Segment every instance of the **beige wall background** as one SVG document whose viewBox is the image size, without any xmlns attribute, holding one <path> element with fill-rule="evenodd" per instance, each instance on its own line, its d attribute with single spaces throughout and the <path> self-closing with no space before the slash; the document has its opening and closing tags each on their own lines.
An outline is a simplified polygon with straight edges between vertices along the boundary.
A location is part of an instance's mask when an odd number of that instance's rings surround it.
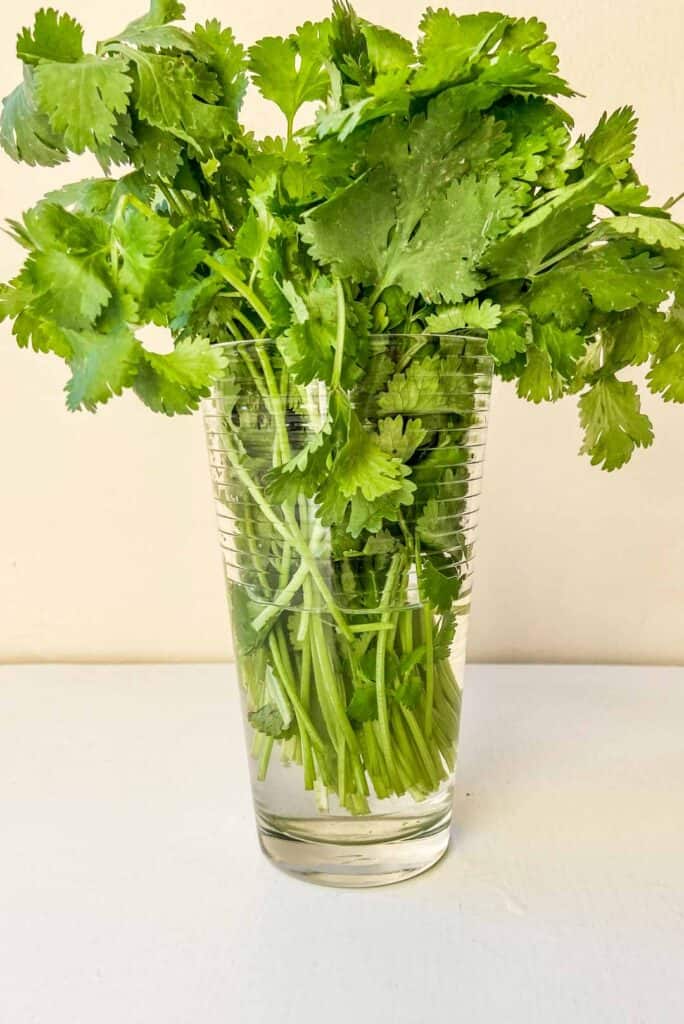
<svg viewBox="0 0 684 1024">
<path fill-rule="evenodd" d="M 17 350 L 6 324 L 0 330 L 0 660 L 215 660 L 229 656 L 228 626 L 200 419 L 155 417 L 130 397 L 117 400 L 94 416 L 65 412 L 61 390 L 67 375 L 58 360 Z M 540 408 L 519 401 L 508 385 L 498 385 L 494 395 L 486 488 L 483 505 L 470 652 L 472 660 L 684 663 L 684 409 L 645 399 L 656 430 L 656 445 L 619 474 L 602 474 L 577 456 L 580 435 L 573 401 Z M 683 78 L 684 6 L 680 0 L 574 0 L 498 0 L 504 12 L 543 17 L 558 44 L 564 75 L 589 98 L 572 101 L 578 131 L 589 129 L 604 110 L 632 101 L 642 121 L 636 166 L 660 200 L 684 188 Z M 262 35 L 288 32 L 297 21 L 325 16 L 329 6 L 322 0 L 266 0 L 228 5 L 218 0 L 187 0 L 191 19 L 220 16 L 247 44 Z M 0 158 L 0 213 L 14 217 L 48 189 L 94 171 L 87 159 L 53 171 L 19 167 Z M 108 36 L 141 11 L 145 0 L 71 0 L 67 9 L 86 24 L 91 40 Z M 12 49 L 16 32 L 31 19 L 38 2 L 2 3 L 0 22 L 2 96 L 11 90 L 19 76 Z M 357 0 L 360 13 L 414 37 L 423 5 L 419 0 Z M 247 117 L 260 133 L 278 128 L 270 106 L 249 100 Z M 0 241 L 0 276 L 5 280 L 18 267 L 19 249 L 4 235 Z M 483 2 L 452 3 L 459 12 L 478 11 Z"/>
</svg>

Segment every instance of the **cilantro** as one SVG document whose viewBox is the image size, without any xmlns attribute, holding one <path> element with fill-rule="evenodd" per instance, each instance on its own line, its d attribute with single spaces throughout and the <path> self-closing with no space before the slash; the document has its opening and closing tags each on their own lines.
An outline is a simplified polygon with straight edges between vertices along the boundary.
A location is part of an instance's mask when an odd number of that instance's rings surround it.
<svg viewBox="0 0 684 1024">
<path fill-rule="evenodd" d="M 256 84 L 264 97 L 276 104 L 286 117 L 290 134 L 295 115 L 304 103 L 325 98 L 328 86 L 328 79 L 324 65 L 329 24 L 325 22 L 319 24 L 307 23 L 286 39 L 266 36 L 250 49 L 250 67 Z"/>
<path fill-rule="evenodd" d="M 49 120 L 53 130 L 63 138 L 67 147 L 77 154 L 87 149 L 105 145 L 111 141 L 118 115 L 126 111 L 132 83 L 128 73 L 125 59 L 114 57 L 104 59 L 88 55 L 70 63 L 52 62 L 39 64 L 35 71 L 35 93 L 38 104 Z"/>
<path fill-rule="evenodd" d="M 285 725 L 281 712 L 275 703 L 268 703 L 259 708 L 258 710 L 248 713 L 248 719 L 253 728 L 259 732 L 276 739 L 281 739 L 286 737 L 289 733 L 289 727 Z"/>
<path fill-rule="evenodd" d="M 445 613 L 449 611 L 461 591 L 461 578 L 451 565 L 449 560 L 435 555 L 430 555 L 423 562 L 420 574 L 420 583 L 424 597 L 433 606 L 439 611 Z"/>
<path fill-rule="evenodd" d="M 220 510 L 234 636 L 261 781 L 276 740 L 283 760 L 301 762 L 304 784 L 324 807 L 330 793 L 351 813 L 366 813 L 369 790 L 378 798 L 434 793 L 452 766 L 461 692 L 448 664 L 458 618 L 467 608 L 483 406 L 491 367 L 534 404 L 578 395 L 584 454 L 607 471 L 618 468 L 654 439 L 635 384 L 621 378 L 629 367 L 644 365 L 648 387 L 665 401 L 684 402 L 684 230 L 674 217 L 675 199 L 654 206 L 633 165 L 637 123 L 631 106 L 603 115 L 593 132 L 577 139 L 558 97 L 573 96 L 543 22 L 494 12 L 458 15 L 443 8 L 426 10 L 416 43 L 358 16 L 346 0 L 333 0 L 330 18 L 244 47 L 218 19 L 183 27 L 184 5 L 176 0 L 151 0 L 147 11 L 88 52 L 80 22 L 51 8 L 40 10 L 16 40 L 23 78 L 3 102 L 0 143 L 12 160 L 50 167 L 88 150 L 104 174 L 53 191 L 8 228 L 24 251 L 24 265 L 0 291 L 0 310 L 19 346 L 54 355 L 67 364 L 67 407 L 92 411 L 128 389 L 154 412 L 182 416 L 212 397 L 208 418 L 214 490 Z M 250 84 L 283 113 L 283 135 L 258 140 L 239 117 Z M 145 345 L 148 326 L 167 328 L 170 344 L 164 354 Z"/>
<path fill-rule="evenodd" d="M 377 692 L 375 686 L 369 685 L 364 685 L 355 689 L 347 708 L 347 712 L 350 718 L 357 723 L 362 723 L 376 720 L 378 716 L 378 711 Z"/>
<path fill-rule="evenodd" d="M 585 438 L 582 451 L 590 456 L 593 465 L 599 464 L 608 471 L 620 468 L 629 460 L 635 447 L 649 447 L 654 440 L 650 421 L 640 410 L 640 403 L 637 388 L 633 383 L 619 381 L 614 377 L 605 377 L 598 380 L 580 399 L 580 420 L 585 432 Z"/>
<path fill-rule="evenodd" d="M 37 65 L 41 60 L 70 62 L 77 62 L 83 55 L 83 27 L 67 14 L 59 14 L 53 8 L 39 10 L 36 15 L 33 30 L 25 28 L 18 37 L 16 50 L 18 59 L 29 65 Z"/>
</svg>

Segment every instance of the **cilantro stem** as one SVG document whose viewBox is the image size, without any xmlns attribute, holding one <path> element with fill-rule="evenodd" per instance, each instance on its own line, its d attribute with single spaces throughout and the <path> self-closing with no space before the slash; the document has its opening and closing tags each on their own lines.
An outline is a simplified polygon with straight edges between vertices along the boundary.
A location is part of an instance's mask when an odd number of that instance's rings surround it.
<svg viewBox="0 0 684 1024">
<path fill-rule="evenodd" d="M 267 329 L 271 327 L 271 318 L 268 310 L 249 285 L 240 279 L 239 275 L 211 256 L 205 256 L 204 261 L 209 268 L 213 270 L 233 287 L 249 304 L 260 317 Z"/>
<path fill-rule="evenodd" d="M 425 673 L 426 681 L 424 727 L 425 733 L 428 738 L 432 735 L 435 680 L 434 675 L 434 653 L 433 636 L 434 622 L 431 608 L 428 602 L 424 601 L 422 611 L 426 651 L 425 660 Z"/>
<path fill-rule="evenodd" d="M 344 352 L 346 328 L 346 308 L 344 290 L 342 283 L 339 277 L 335 277 L 335 286 L 337 301 L 337 325 L 335 355 L 331 381 L 331 388 L 336 389 L 340 388 Z"/>
<path fill-rule="evenodd" d="M 294 682 L 283 659 L 275 630 L 269 637 L 269 644 L 274 663 L 279 672 L 279 679 L 293 707 L 295 716 L 300 724 L 300 733 L 306 729 L 314 746 L 321 752 L 325 751 L 325 744 L 313 724 L 308 713 L 303 706 L 295 688 Z"/>
<path fill-rule="evenodd" d="M 240 463 L 239 456 L 228 433 L 225 436 L 226 447 L 236 475 L 244 485 L 266 518 L 274 527 L 286 543 L 291 544 L 299 554 L 301 559 L 307 565 L 310 574 L 341 634 L 349 640 L 353 639 L 353 635 L 333 596 L 324 580 L 306 541 L 301 535 L 291 510 L 283 509 L 290 520 L 288 526 L 277 516 L 256 483 Z"/>
<path fill-rule="evenodd" d="M 309 575 L 309 568 L 302 562 L 287 584 L 254 619 L 252 624 L 254 629 L 259 632 L 265 628 L 271 621 L 279 616 L 283 609 L 287 607 L 293 598 L 302 587 L 305 580 Z"/>
<path fill-rule="evenodd" d="M 378 711 L 378 719 L 382 750 L 391 772 L 394 762 L 389 724 L 386 682 L 386 670 L 387 630 L 383 630 L 378 635 L 376 654 L 376 684 Z M 382 612 L 380 621 L 385 626 L 391 625 L 391 613 L 390 609 L 396 585 L 401 571 L 403 558 L 400 551 L 393 557 L 384 587 L 380 605 Z"/>
</svg>

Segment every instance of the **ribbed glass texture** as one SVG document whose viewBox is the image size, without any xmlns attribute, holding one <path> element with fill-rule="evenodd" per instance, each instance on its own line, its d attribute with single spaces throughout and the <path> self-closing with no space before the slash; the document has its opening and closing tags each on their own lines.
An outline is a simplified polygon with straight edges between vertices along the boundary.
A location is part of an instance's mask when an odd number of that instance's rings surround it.
<svg viewBox="0 0 684 1024">
<path fill-rule="evenodd" d="M 302 387 L 289 374 L 276 341 L 246 342 L 226 346 L 227 372 L 203 410 L 245 718 L 256 814 L 263 847 L 282 867 L 321 882 L 359 886 L 394 881 L 425 869 L 443 854 L 447 844 L 460 717 L 475 536 L 480 498 L 492 369 L 485 338 L 467 335 L 442 338 L 386 335 L 373 339 L 373 358 L 362 378 L 340 396 L 318 381 Z M 334 419 L 351 412 L 363 435 L 358 452 L 377 445 L 404 463 L 408 487 L 399 519 L 372 520 L 361 483 L 360 500 L 347 504 L 334 477 L 328 482 L 322 509 L 307 483 L 307 469 L 325 457 Z M 439 390 L 420 391 L 420 379 L 405 371 L 420 348 L 439 363 Z"/>
</svg>

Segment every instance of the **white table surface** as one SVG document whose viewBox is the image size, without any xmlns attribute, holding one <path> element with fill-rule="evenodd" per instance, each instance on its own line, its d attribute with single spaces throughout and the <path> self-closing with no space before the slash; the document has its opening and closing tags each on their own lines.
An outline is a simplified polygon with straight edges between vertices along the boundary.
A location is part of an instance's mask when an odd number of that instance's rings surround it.
<svg viewBox="0 0 684 1024">
<path fill-rule="evenodd" d="M 684 669 L 473 666 L 468 673 L 453 850 L 436 870 L 403 885 L 359 893 L 318 888 L 281 875 L 258 854 L 232 667 L 204 666 L 0 667 L 0 1023 L 7 1024 L 423 1024 L 432 1021 L 565 1024 L 680 1024 L 684 1019 Z"/>
</svg>

